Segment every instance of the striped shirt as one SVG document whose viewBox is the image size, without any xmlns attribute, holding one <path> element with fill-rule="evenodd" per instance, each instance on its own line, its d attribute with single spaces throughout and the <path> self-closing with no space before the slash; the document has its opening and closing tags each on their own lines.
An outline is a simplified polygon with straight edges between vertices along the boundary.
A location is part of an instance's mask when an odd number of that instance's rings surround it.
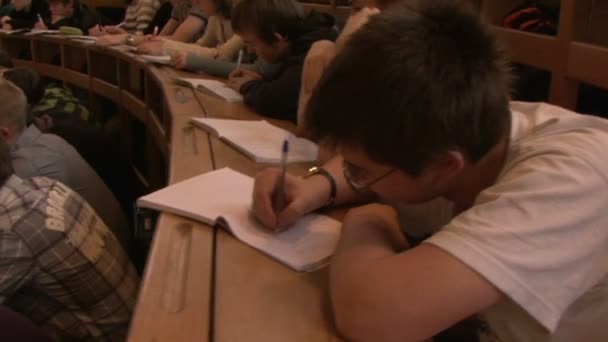
<svg viewBox="0 0 608 342">
<path fill-rule="evenodd" d="M 144 32 L 154 17 L 161 4 L 158 0 L 136 0 L 127 7 L 125 15 L 125 23 L 122 29 L 130 33 Z"/>
<path fill-rule="evenodd" d="M 123 341 L 126 337 L 129 322 L 135 303 L 139 279 L 130 261 L 118 241 L 91 207 L 77 194 L 61 183 L 45 178 L 33 178 L 25 181 L 13 174 L 0 189 L 0 302 L 28 317 L 55 340 L 102 341 Z"/>
</svg>

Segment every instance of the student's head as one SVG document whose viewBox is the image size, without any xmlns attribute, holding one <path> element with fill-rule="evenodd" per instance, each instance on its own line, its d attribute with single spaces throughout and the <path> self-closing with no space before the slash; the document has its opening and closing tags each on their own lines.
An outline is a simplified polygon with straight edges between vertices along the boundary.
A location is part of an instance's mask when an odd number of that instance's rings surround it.
<svg viewBox="0 0 608 342">
<path fill-rule="evenodd" d="M 10 144 L 14 143 L 25 128 L 26 124 L 27 111 L 28 109 L 25 95 L 21 90 L 11 82 L 5 80 L 0 77 L 0 138 Z"/>
<path fill-rule="evenodd" d="M 384 9 L 393 4 L 402 2 L 405 0 L 351 0 L 351 8 L 353 12 L 357 12 L 365 7 L 372 8 Z"/>
<path fill-rule="evenodd" d="M 6 51 L 0 49 L 0 69 L 9 68 L 13 68 L 14 66 L 11 58 Z"/>
<path fill-rule="evenodd" d="M 74 16 L 74 0 L 48 0 L 49 8 L 52 16 L 68 18 Z"/>
<path fill-rule="evenodd" d="M 22 11 L 30 7 L 31 3 L 31 0 L 11 0 L 11 3 L 14 7 L 16 11 Z"/>
<path fill-rule="evenodd" d="M 4 186 L 7 180 L 14 172 L 12 165 L 12 161 L 10 155 L 9 145 L 2 139 L 0 139 L 0 187 Z"/>
<path fill-rule="evenodd" d="M 25 67 L 16 67 L 18 68 L 6 69 L 1 72 L 3 77 L 14 84 L 22 90 L 26 96 L 28 104 L 35 104 L 39 102 L 42 96 L 43 90 L 43 86 L 39 74 L 33 69 Z"/>
<path fill-rule="evenodd" d="M 307 128 L 314 137 L 334 143 L 341 151 L 347 162 L 346 172 L 359 188 L 366 186 L 387 199 L 414 202 L 430 199 L 438 195 L 468 166 L 475 165 L 504 137 L 509 128 L 510 116 L 508 101 L 510 78 L 505 58 L 488 28 L 481 24 L 476 14 L 454 1 L 422 0 L 417 7 L 396 6 L 375 16 L 355 34 L 327 68 L 307 107 Z"/>
<path fill-rule="evenodd" d="M 206 17 L 213 16 L 219 16 L 223 18 L 230 19 L 231 15 L 232 7 L 232 0 L 194 0 L 194 3 Z"/>
<path fill-rule="evenodd" d="M 288 56 L 291 42 L 295 39 L 299 32 L 301 25 L 301 21 L 304 16 L 303 8 L 294 0 L 242 0 L 233 8 L 232 23 L 234 31 L 242 37 L 245 43 L 251 51 L 255 53 L 262 59 L 268 62 L 273 63 L 279 62 Z"/>
</svg>

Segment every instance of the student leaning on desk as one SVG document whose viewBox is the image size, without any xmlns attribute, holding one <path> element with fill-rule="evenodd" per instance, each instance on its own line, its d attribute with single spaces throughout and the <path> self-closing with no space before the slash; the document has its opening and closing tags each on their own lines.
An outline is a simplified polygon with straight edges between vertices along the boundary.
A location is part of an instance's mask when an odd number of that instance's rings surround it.
<svg viewBox="0 0 608 342">
<path fill-rule="evenodd" d="M 310 101 L 307 113 L 308 128 L 313 136 L 334 143 L 342 152 L 311 177 L 287 176 L 285 190 L 286 207 L 274 214 L 270 200 L 281 173 L 275 169 L 265 170 L 256 177 L 253 211 L 266 226 L 280 230 L 304 214 L 324 206 L 379 198 L 383 204 L 369 204 L 351 210 L 343 221 L 343 234 L 330 267 L 330 292 L 337 328 L 347 338 L 359 341 L 418 341 L 427 339 L 466 318 L 476 314 L 484 323 L 477 332 L 482 341 L 605 341 L 608 334 L 608 237 L 607 190 L 608 170 L 608 121 L 567 111 L 549 104 L 509 103 L 509 77 L 505 59 L 490 31 L 473 12 L 451 1 L 425 0 L 415 7 L 394 7 L 374 16 L 350 39 L 328 67 Z"/>
</svg>

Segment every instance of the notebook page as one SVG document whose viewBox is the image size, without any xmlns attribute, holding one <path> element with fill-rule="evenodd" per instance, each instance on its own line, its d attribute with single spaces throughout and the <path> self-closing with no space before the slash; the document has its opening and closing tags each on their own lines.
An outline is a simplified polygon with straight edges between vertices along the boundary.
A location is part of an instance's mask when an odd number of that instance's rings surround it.
<svg viewBox="0 0 608 342">
<path fill-rule="evenodd" d="M 274 234 L 266 230 L 250 213 L 254 179 L 228 168 L 218 170 L 203 174 L 175 184 L 139 199 L 138 206 L 171 212 L 209 223 L 220 217 L 226 221 L 235 237 L 247 244 L 297 270 L 304 270 L 307 266 L 327 259 L 334 251 L 340 233 L 340 223 L 328 217 L 319 215 L 308 215 L 284 233 Z"/>
<path fill-rule="evenodd" d="M 318 154 L 318 146 L 314 143 L 306 139 L 300 138 L 285 130 L 275 126 L 263 120 L 255 121 L 222 119 L 204 118 L 192 118 L 193 122 L 213 127 L 218 134 L 222 137 L 254 157 L 257 162 L 274 163 L 279 163 L 281 159 L 281 147 L 285 139 L 289 140 L 289 147 L 288 162 L 312 162 L 317 160 Z"/>
<path fill-rule="evenodd" d="M 243 102 L 243 96 L 238 92 L 228 87 L 223 83 L 219 81 L 215 80 L 211 80 L 192 78 L 180 78 L 181 81 L 186 82 L 190 84 L 195 88 L 202 88 L 212 93 L 229 102 Z"/>
<path fill-rule="evenodd" d="M 298 271 L 304 270 L 319 263 L 325 264 L 334 251 L 340 235 L 340 222 L 324 215 L 310 214 L 302 218 L 287 230 L 277 234 L 267 231 L 250 213 L 245 214 L 230 214 L 222 216 L 230 226 L 234 235 L 251 246 L 262 251 L 266 254 Z"/>
</svg>

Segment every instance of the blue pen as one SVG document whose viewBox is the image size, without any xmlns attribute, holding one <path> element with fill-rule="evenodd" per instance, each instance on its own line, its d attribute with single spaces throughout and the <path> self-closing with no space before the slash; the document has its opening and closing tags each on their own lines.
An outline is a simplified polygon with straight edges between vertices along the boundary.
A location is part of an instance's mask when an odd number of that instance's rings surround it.
<svg viewBox="0 0 608 342">
<path fill-rule="evenodd" d="M 289 143 L 286 138 L 283 143 L 281 154 L 281 173 L 274 192 L 273 205 L 273 209 L 275 213 L 279 213 L 281 211 L 285 208 L 285 184 L 287 164 L 287 160 L 289 149 Z"/>
</svg>

